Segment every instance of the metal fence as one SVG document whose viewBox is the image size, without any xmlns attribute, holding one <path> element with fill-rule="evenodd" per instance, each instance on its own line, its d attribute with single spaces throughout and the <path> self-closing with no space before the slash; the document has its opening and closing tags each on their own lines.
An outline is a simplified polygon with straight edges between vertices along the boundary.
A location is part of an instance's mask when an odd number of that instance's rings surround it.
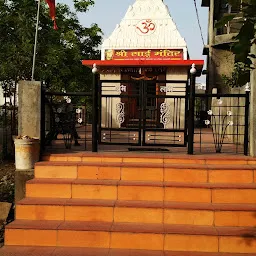
<svg viewBox="0 0 256 256">
<path fill-rule="evenodd" d="M 87 150 L 91 150 L 92 116 L 92 94 L 89 92 L 70 93 L 54 92 L 46 92 L 42 91 L 42 113 L 41 126 L 42 150 L 56 151 L 56 150 L 64 148 L 68 150 L 72 149 L 78 151 Z"/>
<path fill-rule="evenodd" d="M 13 136 L 19 135 L 18 134 L 18 111 L 16 95 L 16 91 L 14 88 L 4 87 L 3 90 L 3 96 L 2 100 L 3 100 L 2 104 L 0 107 L 0 137 L 1 153 L 0 158 L 3 160 L 13 159 L 15 155 L 14 154 L 14 147 Z"/>
<path fill-rule="evenodd" d="M 249 124 L 249 91 L 244 94 L 195 94 L 195 113 L 194 118 L 195 122 L 194 143 L 194 151 L 202 153 L 231 153 L 248 155 L 249 136 L 248 132 Z"/>
<path fill-rule="evenodd" d="M 186 81 L 123 81 L 119 80 L 109 81 L 100 81 L 95 74 L 92 92 L 67 93 L 57 92 L 42 92 L 42 150 L 54 150 L 63 149 L 77 151 L 89 150 L 94 152 L 98 151 L 101 144 L 109 145 L 108 150 L 113 145 L 122 145 L 122 150 L 130 150 L 131 146 L 139 146 L 180 147 L 184 147 L 184 153 L 192 154 L 205 153 L 221 153 L 248 154 L 249 137 L 248 133 L 249 125 L 249 92 L 242 94 L 195 94 L 195 76 L 192 75 L 190 83 Z"/>
</svg>

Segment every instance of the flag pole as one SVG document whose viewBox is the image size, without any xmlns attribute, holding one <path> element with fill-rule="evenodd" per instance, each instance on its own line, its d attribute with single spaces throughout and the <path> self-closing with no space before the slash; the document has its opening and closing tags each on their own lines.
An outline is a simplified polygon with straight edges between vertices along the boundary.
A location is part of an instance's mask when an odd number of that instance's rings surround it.
<svg viewBox="0 0 256 256">
<path fill-rule="evenodd" d="M 32 76 L 31 80 L 34 81 L 35 64 L 36 58 L 37 45 L 38 33 L 39 20 L 40 8 L 40 4 L 41 0 L 37 0 L 38 4 L 37 17 L 36 28 L 35 37 L 34 48 L 33 59 L 32 72 Z"/>
</svg>

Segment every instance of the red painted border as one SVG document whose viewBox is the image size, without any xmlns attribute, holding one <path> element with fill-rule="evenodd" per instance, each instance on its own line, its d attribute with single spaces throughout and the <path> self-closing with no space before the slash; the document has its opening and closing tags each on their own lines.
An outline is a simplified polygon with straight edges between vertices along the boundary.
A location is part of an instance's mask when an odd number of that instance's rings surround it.
<svg viewBox="0 0 256 256">
<path fill-rule="evenodd" d="M 91 67 L 95 64 L 100 67 L 101 66 L 129 66 L 133 67 L 142 66 L 190 66 L 193 64 L 195 64 L 197 68 L 198 68 L 202 69 L 204 64 L 204 60 L 83 60 L 82 63 L 83 65 Z"/>
</svg>

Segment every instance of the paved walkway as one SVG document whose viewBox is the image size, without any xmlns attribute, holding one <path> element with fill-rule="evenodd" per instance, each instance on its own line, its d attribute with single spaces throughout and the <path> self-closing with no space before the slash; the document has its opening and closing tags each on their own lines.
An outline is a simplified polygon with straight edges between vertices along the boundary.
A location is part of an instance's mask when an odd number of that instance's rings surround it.
<svg viewBox="0 0 256 256">
<path fill-rule="evenodd" d="M 76 146 L 72 145 L 71 149 L 66 149 L 64 143 L 62 135 L 58 135 L 58 140 L 53 141 L 51 146 L 46 146 L 46 152 L 51 153 L 73 153 L 77 152 L 86 151 L 91 152 L 91 130 L 86 130 L 81 128 L 78 132 L 80 138 L 79 141 L 80 146 Z M 137 146 L 125 145 L 112 145 L 100 144 L 98 148 L 99 152 L 129 152 L 129 148 L 143 149 L 136 152 L 150 152 L 149 150 L 155 149 L 153 153 L 156 153 L 158 149 L 161 153 L 172 154 L 187 154 L 187 147 L 181 146 L 176 147 L 160 146 L 156 144 L 142 147 Z M 202 129 L 200 135 L 200 130 L 196 128 L 194 139 L 194 155 L 212 154 L 216 155 L 215 145 L 213 135 L 210 129 Z M 225 154 L 242 155 L 244 149 L 242 144 L 236 144 L 226 137 L 225 137 L 221 152 Z M 160 151 L 165 150 L 167 151 Z"/>
</svg>

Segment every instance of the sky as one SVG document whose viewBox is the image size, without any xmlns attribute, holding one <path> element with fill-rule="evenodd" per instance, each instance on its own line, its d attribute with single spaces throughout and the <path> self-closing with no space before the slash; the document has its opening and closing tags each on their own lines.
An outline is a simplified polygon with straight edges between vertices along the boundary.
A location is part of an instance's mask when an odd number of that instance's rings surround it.
<svg viewBox="0 0 256 256">
<path fill-rule="evenodd" d="M 182 37 L 184 37 L 187 43 L 190 59 L 204 59 L 205 61 L 205 56 L 202 55 L 203 49 L 203 43 L 201 37 L 194 5 L 194 0 L 164 0 L 164 2 L 169 8 L 172 17 Z M 116 26 L 121 21 L 129 7 L 131 5 L 136 1 L 134 0 L 95 0 L 95 4 L 87 13 L 79 14 L 78 15 L 80 21 L 84 26 L 89 26 L 93 23 L 97 23 L 102 30 L 104 34 L 104 38 L 108 37 L 112 32 Z M 208 8 L 204 7 L 201 7 L 201 0 L 196 0 L 200 21 L 201 26 L 203 31 L 204 43 L 207 44 L 208 13 Z M 73 0 L 57 0 L 56 2 L 68 4 L 73 9 Z"/>
</svg>

